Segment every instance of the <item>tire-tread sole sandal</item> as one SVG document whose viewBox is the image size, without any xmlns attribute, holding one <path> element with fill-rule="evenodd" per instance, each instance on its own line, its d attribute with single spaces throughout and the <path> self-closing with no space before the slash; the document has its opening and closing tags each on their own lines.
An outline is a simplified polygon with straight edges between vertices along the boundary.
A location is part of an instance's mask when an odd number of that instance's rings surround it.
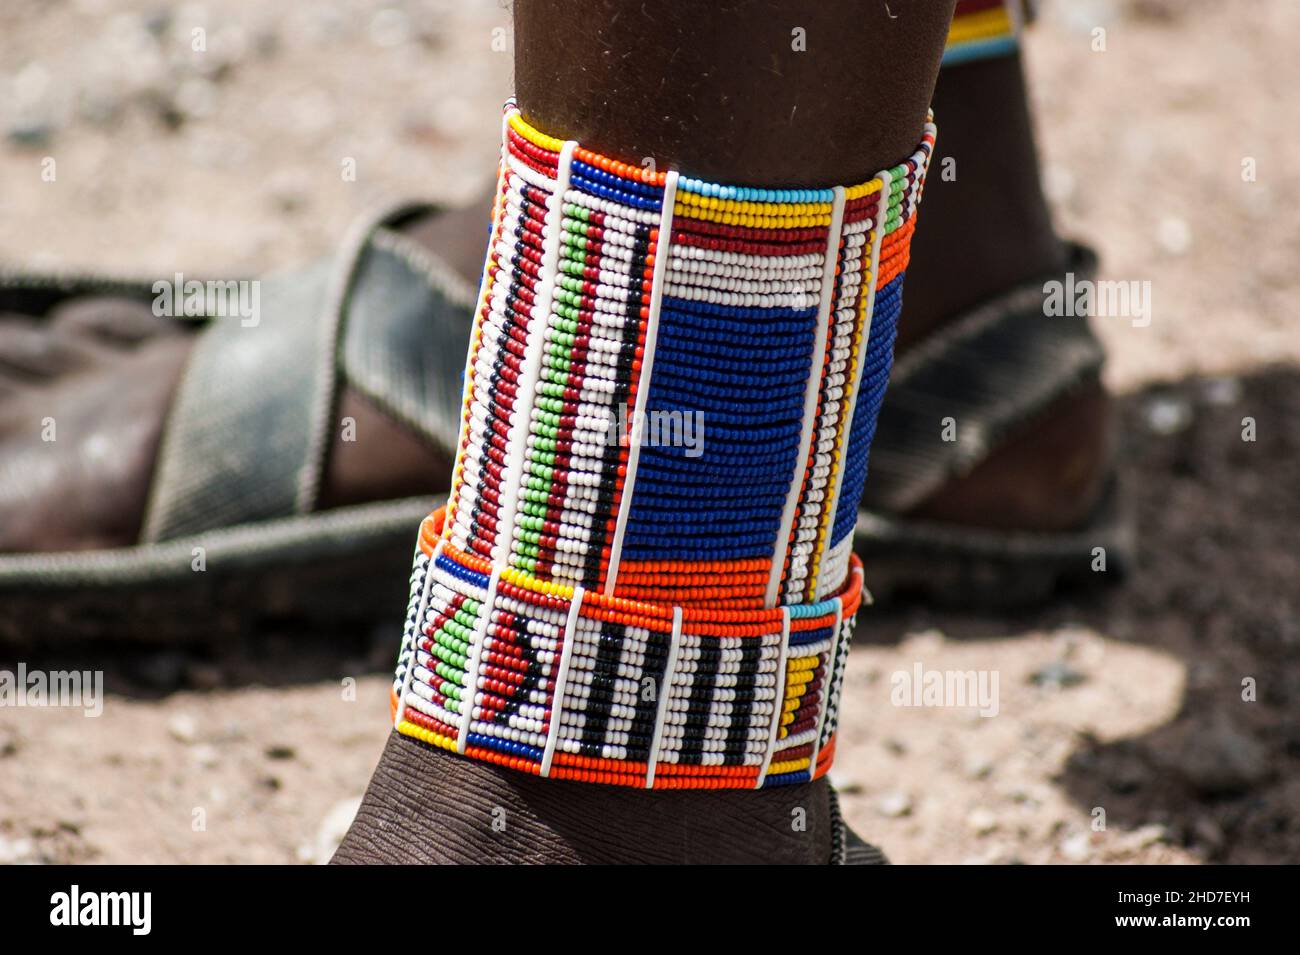
<svg viewBox="0 0 1300 955">
<path fill-rule="evenodd" d="M 938 330 L 896 361 L 871 448 L 868 476 L 855 530 L 855 549 L 864 562 L 864 578 L 877 602 L 911 598 L 956 607 L 993 610 L 1041 601 L 1059 587 L 1117 578 L 1131 565 L 1134 548 L 1133 524 L 1115 479 L 1110 478 L 1082 528 L 1052 533 L 997 530 L 928 521 L 906 515 L 949 480 L 969 473 L 1015 431 L 1040 417 L 1055 402 L 1098 378 L 1105 354 L 1085 317 L 1047 317 L 1044 312 L 1044 283 L 1062 277 L 1057 273 L 1024 283 L 981 305 Z M 1094 278 L 1098 262 L 1091 251 L 1075 244 L 1066 270 L 1081 278 Z M 1107 574 L 1093 571 L 1098 547 L 1105 548 Z M 946 436 L 940 422 L 949 415 L 958 426 Z"/>
<path fill-rule="evenodd" d="M 316 510 L 342 381 L 443 450 L 454 446 L 459 420 L 459 396 L 475 290 L 397 229 L 405 222 L 436 210 L 426 203 L 402 203 L 361 219 L 329 261 L 263 279 L 259 321 L 246 327 L 238 316 L 186 321 L 197 337 L 164 425 L 140 539 L 135 546 L 91 551 L 0 555 L 0 637 L 17 644 L 47 639 L 111 636 L 162 642 L 219 639 L 232 631 L 249 632 L 267 622 L 297 620 L 330 630 L 369 628 L 401 606 L 414 529 L 438 501 L 435 495 Z M 68 273 L 42 276 L 0 272 L 0 309 L 40 315 L 71 295 L 104 294 L 151 300 L 150 283 Z"/>
</svg>

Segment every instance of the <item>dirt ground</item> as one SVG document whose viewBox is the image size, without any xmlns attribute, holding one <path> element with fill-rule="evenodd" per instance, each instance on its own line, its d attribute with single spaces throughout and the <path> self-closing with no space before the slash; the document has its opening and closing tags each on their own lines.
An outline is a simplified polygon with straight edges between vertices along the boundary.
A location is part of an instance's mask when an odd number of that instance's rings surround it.
<svg viewBox="0 0 1300 955">
<path fill-rule="evenodd" d="M 1231 4 L 1202 0 L 1055 0 L 1026 45 L 1048 188 L 1062 230 L 1098 246 L 1106 277 L 1151 282 L 1151 325 L 1099 318 L 1124 424 L 1120 463 L 1141 533 L 1137 565 L 1126 585 L 1066 595 L 1037 612 L 976 617 L 911 608 L 866 612 L 850 667 L 835 778 L 851 824 L 900 863 L 1300 862 L 1300 330 L 1296 324 L 1300 126 L 1300 64 L 1289 45 L 1300 29 L 1300 6 L 1286 0 Z M 310 0 L 184 4 L 130 0 L 7 0 L 0 12 L 0 262 L 152 274 L 250 273 L 312 257 L 336 242 L 349 218 L 384 196 L 423 194 L 450 201 L 468 197 L 491 176 L 500 104 L 509 88 L 508 13 L 498 3 Z M 402 608 L 394 606 L 391 624 L 329 646 L 294 634 L 266 634 L 217 655 L 101 648 L 76 660 L 26 659 L 28 666 L 104 666 L 110 695 L 98 720 L 72 710 L 0 708 L 0 862 L 323 862 L 345 828 L 387 734 L 385 692 Z M 899 707 L 890 702 L 893 676 L 922 668 L 997 673 L 1000 705 L 994 718 L 963 707 Z M 1254 419 L 1255 441 L 1243 440 L 1244 418 Z M 339 175 L 354 160 L 355 182 Z"/>
</svg>

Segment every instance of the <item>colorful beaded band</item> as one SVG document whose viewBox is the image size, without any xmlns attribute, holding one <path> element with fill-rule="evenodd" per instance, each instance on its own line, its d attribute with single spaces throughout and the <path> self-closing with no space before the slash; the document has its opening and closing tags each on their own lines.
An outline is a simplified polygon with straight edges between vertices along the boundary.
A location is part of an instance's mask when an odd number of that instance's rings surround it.
<svg viewBox="0 0 1300 955">
<path fill-rule="evenodd" d="M 766 189 L 723 185 L 632 167 L 537 132 L 509 105 L 489 250 L 467 362 L 462 426 L 448 507 L 426 522 L 416 559 L 407 629 L 393 691 L 397 730 L 458 752 L 546 776 L 652 787 L 751 787 L 807 780 L 826 771 L 833 749 L 839 682 L 862 586 L 850 543 L 876 417 L 888 374 L 910 240 L 935 132 L 930 123 L 914 156 L 860 185 L 825 189 Z"/>
<path fill-rule="evenodd" d="M 1018 49 L 1018 37 L 1027 18 L 1032 12 L 1027 0 L 958 0 L 943 59 L 944 66 L 1008 55 Z"/>
</svg>

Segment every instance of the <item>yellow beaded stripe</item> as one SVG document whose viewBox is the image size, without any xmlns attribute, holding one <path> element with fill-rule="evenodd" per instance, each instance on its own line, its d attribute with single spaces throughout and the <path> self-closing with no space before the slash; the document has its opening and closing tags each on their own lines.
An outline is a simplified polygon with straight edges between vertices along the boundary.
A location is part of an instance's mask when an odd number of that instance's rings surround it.
<svg viewBox="0 0 1300 955">
<path fill-rule="evenodd" d="M 950 28 L 947 44 L 951 45 L 983 39 L 1006 36 L 1014 32 L 1015 23 L 1005 6 L 972 14 L 956 16 Z"/>
</svg>

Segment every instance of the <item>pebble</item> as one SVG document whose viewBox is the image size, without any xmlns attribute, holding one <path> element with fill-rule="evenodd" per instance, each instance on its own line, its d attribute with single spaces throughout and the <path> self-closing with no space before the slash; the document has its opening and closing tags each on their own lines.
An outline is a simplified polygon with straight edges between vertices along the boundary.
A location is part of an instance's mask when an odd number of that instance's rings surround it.
<svg viewBox="0 0 1300 955">
<path fill-rule="evenodd" d="M 220 754 L 216 747 L 209 744 L 201 744 L 192 747 L 189 751 L 190 756 L 196 765 L 206 769 L 212 769 L 220 763 Z"/>
<path fill-rule="evenodd" d="M 0 864 L 9 865 L 31 861 L 35 848 L 32 840 L 24 838 L 18 839 L 10 839 L 0 834 Z"/>
<path fill-rule="evenodd" d="M 39 120 L 14 122 L 8 129 L 6 135 L 10 142 L 17 146 L 31 148 L 43 146 L 49 143 L 53 136 L 54 128 L 53 124 Z"/>
<path fill-rule="evenodd" d="M 1145 424 L 1151 432 L 1163 436 L 1169 436 L 1185 431 L 1192 421 L 1192 411 L 1188 402 L 1178 397 L 1157 397 L 1148 401 L 1144 409 Z"/>
<path fill-rule="evenodd" d="M 1159 222 L 1157 230 L 1157 240 L 1162 249 L 1171 255 L 1180 256 L 1188 252 L 1191 247 L 1193 238 L 1191 228 L 1184 219 L 1174 216 L 1166 216 Z"/>
<path fill-rule="evenodd" d="M 192 714 L 181 713 L 172 717 L 168 724 L 168 730 L 171 736 L 177 741 L 188 745 L 194 743 L 198 737 L 198 721 Z"/>
<path fill-rule="evenodd" d="M 1203 385 L 1203 394 L 1206 402 L 1213 406 L 1223 407 L 1234 405 L 1241 399 L 1242 391 L 1240 380 L 1233 377 L 1217 377 L 1206 380 Z"/>
<path fill-rule="evenodd" d="M 875 807 L 880 814 L 889 818 L 898 818 L 910 815 L 913 808 L 913 800 L 909 794 L 899 791 L 893 791 L 882 795 L 876 800 Z"/>
<path fill-rule="evenodd" d="M 1086 681 L 1087 676 L 1064 660 L 1059 660 L 1048 664 L 1033 672 L 1030 677 L 1030 682 L 1037 686 L 1060 690 L 1078 685 Z"/>
<path fill-rule="evenodd" d="M 1064 858 L 1071 862 L 1079 863 L 1087 861 L 1092 856 L 1092 850 L 1090 836 L 1085 832 L 1069 837 L 1060 844 L 1059 851 Z"/>
<path fill-rule="evenodd" d="M 982 837 L 995 831 L 999 825 L 996 815 L 991 811 L 985 808 L 976 808 L 969 813 L 966 820 L 968 827 L 977 835 Z"/>
<path fill-rule="evenodd" d="M 967 758 L 964 768 L 967 776 L 972 779 L 979 780 L 988 778 L 994 770 L 994 762 L 986 756 L 978 755 L 973 755 Z"/>
</svg>

